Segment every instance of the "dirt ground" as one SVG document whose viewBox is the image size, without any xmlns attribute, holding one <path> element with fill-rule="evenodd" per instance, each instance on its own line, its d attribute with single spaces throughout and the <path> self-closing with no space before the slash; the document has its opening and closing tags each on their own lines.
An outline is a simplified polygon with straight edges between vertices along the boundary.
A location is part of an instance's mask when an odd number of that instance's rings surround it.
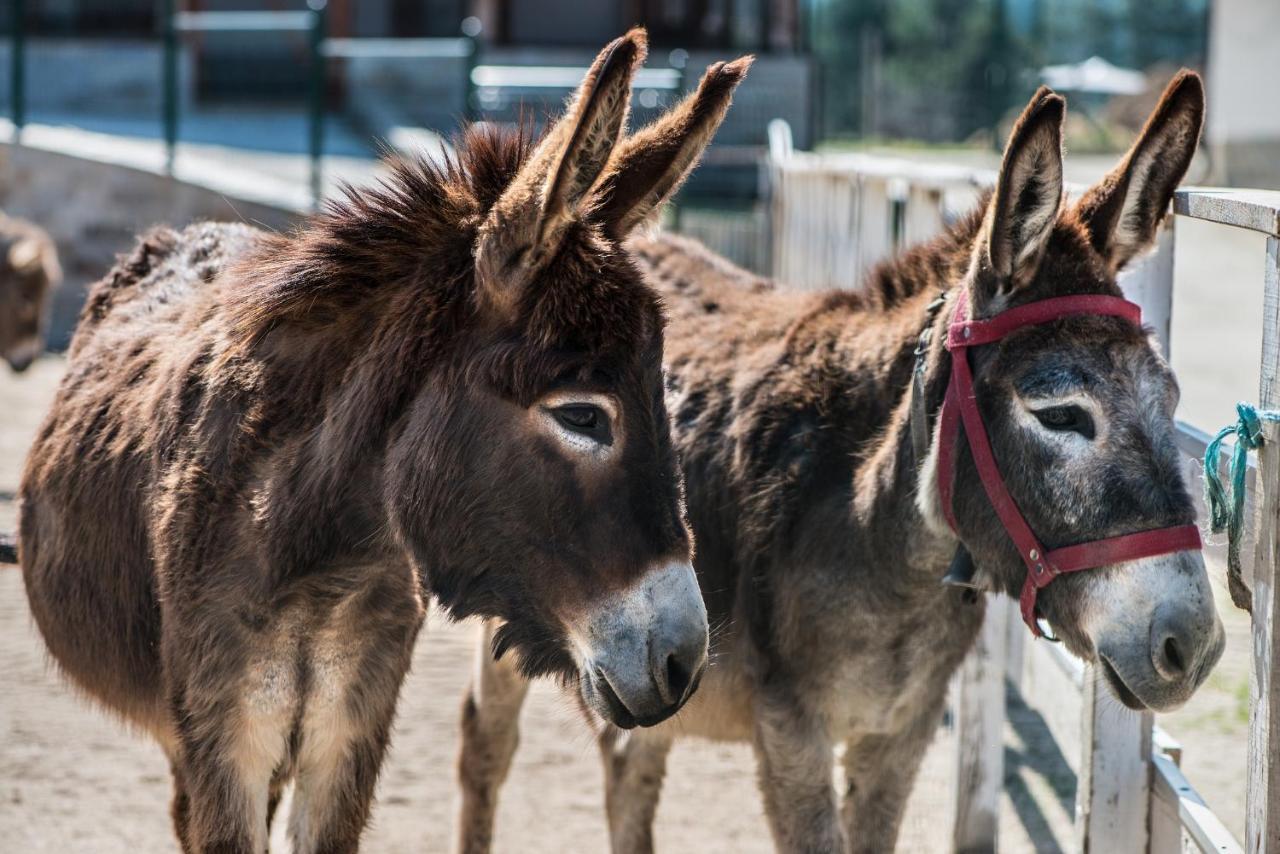
<svg viewBox="0 0 1280 854">
<path fill-rule="evenodd" d="M 175 852 L 168 818 L 169 774 L 160 751 L 73 695 L 46 666 L 41 646 L 31 629 L 17 571 L 0 572 L 0 665 L 4 672 L 0 726 L 0 850 L 26 854 L 73 852 Z M 371 852 L 437 852 L 449 850 L 454 800 L 452 772 L 458 706 L 473 654 L 473 629 L 432 619 L 403 694 L 391 756 L 385 768 L 364 849 Z M 539 685 L 525 713 L 524 742 L 504 798 L 497 840 L 498 851 L 603 851 L 605 846 L 595 749 L 564 700 L 548 685 Z M 701 745 L 678 753 L 672 764 L 673 786 L 664 802 L 659 840 L 663 850 L 766 851 L 768 835 L 754 791 L 749 751 L 739 747 Z"/>
<path fill-rule="evenodd" d="M 18 570 L 0 569 L 0 850 L 36 854 L 63 852 L 162 852 L 175 850 L 167 816 L 170 779 L 160 750 L 74 694 L 50 666 L 28 612 Z M 403 694 L 392 748 L 364 849 L 373 852 L 448 851 L 452 832 L 457 711 L 475 653 L 475 625 L 453 624 L 432 613 Z M 605 851 L 599 768 L 594 747 L 570 702 L 551 684 L 539 684 L 524 712 L 521 749 L 502 801 L 496 846 L 499 852 Z M 660 851 L 765 852 L 772 849 L 754 781 L 754 759 L 746 746 L 690 740 L 674 750 L 656 828 Z M 1187 774 L 1238 834 L 1243 825 L 1243 774 L 1247 726 L 1247 622 L 1228 614 L 1231 649 L 1205 688 L 1188 707 L 1162 723 L 1184 742 Z M 1066 851 L 1070 846 L 1075 780 L 1070 761 L 1058 752 L 1037 713 L 1014 701 L 1006 730 L 1006 789 L 1001 818 L 1002 851 Z M 0 375 L 0 530 L 14 530 L 12 501 L 21 459 L 63 367 L 61 359 L 43 358 L 22 378 Z M 900 851 L 944 850 L 955 758 L 953 734 L 944 727 L 930 752 L 908 812 Z"/>
<path fill-rule="evenodd" d="M 0 569 L 0 852 L 166 852 L 175 850 L 168 824 L 169 775 L 160 751 L 75 695 L 49 667 L 28 613 L 17 570 Z M 372 852 L 447 851 L 451 842 L 457 710 L 474 653 L 474 626 L 449 624 L 433 613 L 403 692 L 395 735 L 364 849 Z M 1180 225 L 1174 359 L 1184 386 L 1184 415 L 1206 429 L 1231 417 L 1231 402 L 1255 396 L 1261 245 L 1255 254 L 1251 235 Z M 501 804 L 497 841 L 498 851 L 601 851 L 605 849 L 599 769 L 594 746 L 579 723 L 573 706 L 551 685 L 537 685 L 523 717 L 523 743 Z M 690 740 L 674 750 L 657 824 L 657 846 L 661 851 L 764 852 L 772 849 L 754 781 L 754 764 L 748 747 Z M 1183 743 L 1186 774 L 1237 835 L 1242 834 L 1248 706 L 1248 623 L 1225 604 L 1229 650 L 1206 686 L 1186 708 L 1160 722 Z M 1014 703 L 1006 733 L 1006 792 L 1001 815 L 1001 849 L 1006 852 L 1070 850 L 1075 778 L 1035 712 Z M 14 529 L 12 498 L 23 456 L 62 371 L 62 359 L 48 356 L 19 378 L 0 366 L 0 531 Z M 955 758 L 952 734 L 944 728 L 929 755 L 906 819 L 901 851 L 943 851 Z M 1212 347 L 1231 339 L 1240 352 L 1224 354 Z"/>
<path fill-rule="evenodd" d="M 167 765 L 159 749 L 73 693 L 51 668 L 29 614 L 18 570 L 0 568 L 0 851 L 27 854 L 63 854 L 67 852 L 174 852 L 167 811 L 170 791 Z M 391 754 L 382 775 L 372 823 L 363 846 L 369 852 L 442 852 L 450 849 L 455 795 L 453 776 L 458 710 L 475 653 L 475 625 L 451 624 L 433 612 L 418 647 L 413 670 L 403 689 Z M 538 684 L 524 712 L 521 749 L 503 797 L 495 849 L 512 852 L 604 851 L 606 844 L 601 799 L 601 776 L 595 745 L 579 721 L 575 707 L 551 684 Z M 754 762 L 746 745 L 687 743 L 674 751 L 658 821 L 657 844 L 664 851 L 765 852 L 772 849 L 754 781 Z M 14 531 L 13 498 L 25 450 L 52 395 L 64 362 L 47 356 L 20 377 L 0 370 L 0 530 Z M 924 803 L 925 816 L 912 822 L 929 829 L 932 806 Z"/>
</svg>

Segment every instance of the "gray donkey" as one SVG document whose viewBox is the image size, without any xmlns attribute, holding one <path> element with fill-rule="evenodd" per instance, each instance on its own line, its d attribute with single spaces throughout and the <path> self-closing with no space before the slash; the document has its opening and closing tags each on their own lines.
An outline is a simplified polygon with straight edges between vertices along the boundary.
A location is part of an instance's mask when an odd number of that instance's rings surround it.
<svg viewBox="0 0 1280 854">
<path fill-rule="evenodd" d="M 695 565 L 713 626 L 722 625 L 701 690 L 678 717 L 656 729 L 627 733 L 597 722 L 604 759 L 609 824 L 614 851 L 647 851 L 668 751 L 677 735 L 749 741 L 755 749 L 766 812 L 779 851 L 891 851 L 921 758 L 941 720 L 948 680 L 975 641 L 985 610 L 970 590 L 939 584 L 959 547 L 972 558 L 978 588 L 1017 595 L 1028 572 L 986 493 L 968 445 L 956 440 L 950 508 L 940 500 L 938 412 L 953 369 L 952 354 L 942 345 L 960 301 L 980 320 L 1051 297 L 1118 294 L 1116 273 L 1149 246 L 1195 151 L 1204 111 L 1200 78 L 1184 71 L 1170 85 L 1139 139 L 1117 168 L 1073 205 L 1063 204 L 1061 130 L 1066 103 L 1047 89 L 1036 93 L 1011 135 L 995 190 L 946 234 L 875 269 L 860 292 L 781 292 L 691 242 L 669 237 L 631 243 L 669 303 L 668 398 L 697 546 Z M 971 353 L 974 394 L 1005 484 L 1039 542 L 1058 547 L 1175 526 L 1199 543 L 1173 437 L 1177 383 L 1145 331 L 1118 316 L 1070 316 L 1015 332 Z M 1195 545 L 1061 576 L 1039 591 L 1030 622 L 1042 616 L 1072 652 L 1099 667 L 1121 701 L 1132 708 L 1172 709 L 1191 697 L 1223 652 L 1224 637 L 1201 556 Z M 497 794 L 510 762 L 525 683 L 509 660 L 482 655 L 463 723 L 461 849 L 485 849 Z M 922 354 L 919 407 L 912 407 L 912 379 L 922 330 L 932 330 Z M 837 744 L 842 744 L 847 789 L 840 798 L 831 783 Z"/>
</svg>

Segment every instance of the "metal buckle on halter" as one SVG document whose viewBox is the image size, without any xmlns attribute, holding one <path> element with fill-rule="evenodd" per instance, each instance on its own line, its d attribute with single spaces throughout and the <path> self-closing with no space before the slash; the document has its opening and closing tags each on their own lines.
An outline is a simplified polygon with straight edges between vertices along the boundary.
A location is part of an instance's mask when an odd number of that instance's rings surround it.
<svg viewBox="0 0 1280 854">
<path fill-rule="evenodd" d="M 964 595 L 964 601 L 968 604 L 975 604 L 983 588 L 975 581 L 977 569 L 971 554 L 963 544 L 958 543 L 949 567 L 941 582 L 944 586 L 960 588 Z"/>
</svg>

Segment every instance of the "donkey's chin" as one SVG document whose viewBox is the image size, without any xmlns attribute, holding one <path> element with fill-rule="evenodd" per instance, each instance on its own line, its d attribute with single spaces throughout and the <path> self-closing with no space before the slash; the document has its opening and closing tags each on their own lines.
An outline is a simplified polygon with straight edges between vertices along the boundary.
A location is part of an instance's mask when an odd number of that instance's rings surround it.
<svg viewBox="0 0 1280 854">
<path fill-rule="evenodd" d="M 1100 658 L 1099 665 L 1101 671 L 1116 698 L 1127 708 L 1137 711 L 1145 711 L 1151 708 L 1130 690 L 1113 665 L 1105 658 Z"/>
<path fill-rule="evenodd" d="M 637 727 L 650 727 L 661 723 L 676 714 L 696 689 L 696 682 L 688 693 L 678 701 L 656 710 L 633 712 L 621 699 L 603 674 L 598 671 L 594 674 L 583 675 L 580 680 L 580 694 L 588 708 L 607 722 L 622 729 L 631 729 Z"/>
</svg>

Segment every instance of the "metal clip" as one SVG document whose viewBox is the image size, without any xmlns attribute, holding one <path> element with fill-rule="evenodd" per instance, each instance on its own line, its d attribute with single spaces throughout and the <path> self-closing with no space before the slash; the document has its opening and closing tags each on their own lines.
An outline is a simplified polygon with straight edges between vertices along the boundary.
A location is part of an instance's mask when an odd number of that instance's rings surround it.
<svg viewBox="0 0 1280 854">
<path fill-rule="evenodd" d="M 972 557 L 963 544 L 958 544 L 955 552 L 947 571 L 942 580 L 943 586 L 954 586 L 977 590 L 981 589 L 979 584 L 975 581 L 976 567 Z"/>
</svg>

